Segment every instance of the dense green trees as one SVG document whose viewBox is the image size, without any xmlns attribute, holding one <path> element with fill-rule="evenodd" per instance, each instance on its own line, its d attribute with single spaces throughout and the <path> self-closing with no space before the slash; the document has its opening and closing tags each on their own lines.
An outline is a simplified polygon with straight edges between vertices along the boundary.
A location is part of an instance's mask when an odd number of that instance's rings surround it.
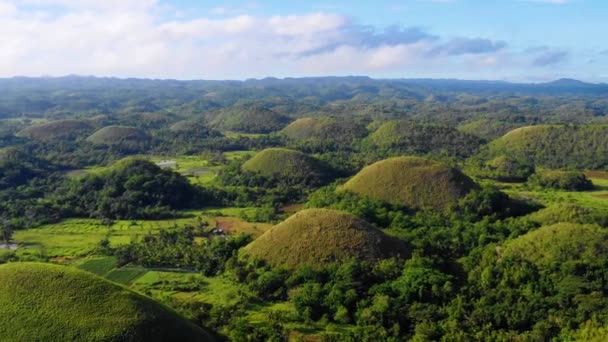
<svg viewBox="0 0 608 342">
<path fill-rule="evenodd" d="M 153 163 L 138 159 L 130 159 L 120 163 L 109 170 L 96 174 L 89 174 L 67 183 L 63 190 L 59 202 L 62 207 L 74 216 L 79 216 L 118 219 L 147 218 L 160 218 L 172 215 L 173 210 L 189 208 L 204 199 L 201 192 L 188 183 L 187 179 L 173 171 L 161 169 Z"/>
</svg>

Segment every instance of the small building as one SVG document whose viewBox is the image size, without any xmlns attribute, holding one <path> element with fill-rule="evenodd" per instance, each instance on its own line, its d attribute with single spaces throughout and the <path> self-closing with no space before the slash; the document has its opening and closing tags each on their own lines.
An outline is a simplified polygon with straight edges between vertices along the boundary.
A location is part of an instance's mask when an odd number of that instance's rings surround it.
<svg viewBox="0 0 608 342">
<path fill-rule="evenodd" d="M 177 167 L 177 162 L 172 160 L 163 160 L 154 164 L 163 169 L 176 169 Z"/>
</svg>

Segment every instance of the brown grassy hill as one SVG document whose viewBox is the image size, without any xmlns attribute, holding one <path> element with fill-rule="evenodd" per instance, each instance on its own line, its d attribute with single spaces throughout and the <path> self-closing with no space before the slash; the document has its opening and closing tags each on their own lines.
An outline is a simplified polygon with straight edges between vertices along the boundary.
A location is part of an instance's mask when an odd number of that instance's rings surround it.
<svg viewBox="0 0 608 342">
<path fill-rule="evenodd" d="M 24 129 L 17 134 L 19 136 L 37 140 L 65 139 L 72 140 L 89 135 L 93 131 L 93 126 L 89 123 L 85 121 L 75 120 L 61 120 L 57 121 L 53 121 L 43 124 L 30 126 Z"/>
<path fill-rule="evenodd" d="M 150 138 L 141 130 L 133 127 L 119 126 L 107 126 L 97 131 L 87 138 L 88 141 L 94 144 L 105 145 L 112 145 L 124 143 L 142 143 L 148 140 Z"/>
<path fill-rule="evenodd" d="M 396 256 L 409 257 L 409 251 L 405 244 L 398 240 L 388 236 L 368 223 L 350 214 L 334 210 L 322 209 L 308 209 L 299 212 L 269 230 L 244 248 L 244 253 L 253 257 L 261 259 L 275 266 L 282 266 L 292 269 L 302 265 L 321 267 L 330 263 L 343 261 L 353 258 L 364 260 L 372 260 Z"/>
<path fill-rule="evenodd" d="M 341 189 L 353 192 L 365 196 L 391 203 L 417 209 L 434 209 L 443 210 L 454 204 L 470 191 L 478 187 L 470 178 L 458 170 L 442 163 L 418 157 L 398 157 L 381 161 L 366 167 L 346 183 Z"/>
<path fill-rule="evenodd" d="M 301 152 L 283 148 L 269 148 L 258 153 L 252 158 L 242 165 L 242 170 L 257 173 L 266 177 L 290 178 L 303 180 L 308 179 L 313 183 L 322 183 L 326 181 L 331 177 L 332 173 L 331 169 L 319 160 L 313 157 Z"/>
</svg>

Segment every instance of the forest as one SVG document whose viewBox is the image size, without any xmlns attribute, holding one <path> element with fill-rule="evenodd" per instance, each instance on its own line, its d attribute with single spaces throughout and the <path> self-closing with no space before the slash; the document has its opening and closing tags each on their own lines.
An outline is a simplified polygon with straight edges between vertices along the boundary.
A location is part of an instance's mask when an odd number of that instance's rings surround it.
<svg viewBox="0 0 608 342">
<path fill-rule="evenodd" d="M 69 76 L 60 78 L 0 78 L 0 278 L 15 280 L 0 283 L 0 336 L 14 336 L 16 341 L 86 338 L 97 341 L 178 339 L 189 341 L 608 341 L 608 86 L 565 79 L 547 83 L 521 84 L 502 82 L 406 79 L 382 80 L 363 77 L 292 78 L 237 81 L 182 81 L 103 78 Z M 48 318 L 22 309 L 34 305 L 58 318 L 56 325 L 39 324 Z M 147 329 L 158 326 L 156 336 Z M 105 303 L 99 309 L 91 301 Z"/>
</svg>

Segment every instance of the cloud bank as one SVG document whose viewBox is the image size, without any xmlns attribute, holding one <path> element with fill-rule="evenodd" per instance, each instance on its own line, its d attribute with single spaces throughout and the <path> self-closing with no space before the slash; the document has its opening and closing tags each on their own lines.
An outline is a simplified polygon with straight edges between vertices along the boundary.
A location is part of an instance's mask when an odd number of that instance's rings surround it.
<svg viewBox="0 0 608 342">
<path fill-rule="evenodd" d="M 510 50 L 507 42 L 486 37 L 441 37 L 424 28 L 413 26 L 393 26 L 379 28 L 363 25 L 350 17 L 326 12 L 266 17 L 239 15 L 225 9 L 215 8 L 209 16 L 184 19 L 174 14 L 175 10 L 154 0 L 0 0 L 0 41 L 3 47 L 0 51 L 0 76 L 26 75 L 31 76 L 77 74 L 128 77 L 148 77 L 190 79 L 241 79 L 250 77 L 365 74 L 376 76 L 436 76 L 457 70 L 463 75 L 494 75 L 506 65 L 531 64 L 536 67 L 559 64 L 567 57 L 567 52 L 547 50 L 531 55 L 517 56 Z"/>
</svg>

